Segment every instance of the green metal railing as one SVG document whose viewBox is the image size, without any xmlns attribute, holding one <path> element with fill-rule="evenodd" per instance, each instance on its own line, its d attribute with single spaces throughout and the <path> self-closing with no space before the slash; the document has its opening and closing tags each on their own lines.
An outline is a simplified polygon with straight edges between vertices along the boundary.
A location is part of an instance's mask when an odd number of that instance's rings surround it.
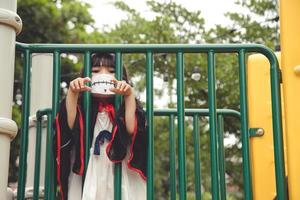
<svg viewBox="0 0 300 200">
<path fill-rule="evenodd" d="M 238 44 L 222 45 L 183 45 L 177 44 L 141 45 L 90 45 L 44 44 L 27 44 L 17 43 L 17 50 L 22 51 L 24 55 L 23 99 L 21 148 L 20 159 L 20 167 L 18 187 L 18 200 L 24 199 L 28 142 L 28 129 L 30 81 L 31 53 L 53 53 L 53 84 L 52 107 L 51 114 L 48 118 L 52 121 L 58 110 L 60 81 L 60 55 L 63 53 L 80 53 L 84 55 L 84 76 L 90 76 L 90 57 L 93 52 L 111 52 L 116 54 L 116 77 L 121 79 L 122 54 L 127 53 L 138 53 L 146 55 L 146 118 L 148 126 L 147 132 L 149 141 L 148 145 L 147 194 L 147 199 L 154 199 L 153 162 L 154 164 L 153 118 L 155 114 L 160 115 L 160 113 L 155 112 L 153 108 L 153 55 L 156 53 L 176 53 L 177 96 L 177 110 L 161 112 L 170 117 L 170 129 L 174 129 L 174 116 L 177 115 L 178 125 L 178 166 L 179 200 L 186 200 L 185 140 L 185 116 L 189 115 L 189 111 L 185 109 L 184 100 L 184 54 L 189 53 L 203 53 L 207 54 L 208 64 L 208 79 L 209 109 L 204 112 L 209 116 L 210 138 L 210 143 L 212 199 L 226 199 L 225 178 L 220 174 L 224 174 L 224 158 L 222 129 L 223 117 L 216 108 L 215 75 L 215 54 L 220 53 L 233 53 L 238 54 L 239 64 L 240 92 L 240 114 L 242 138 L 243 172 L 244 188 L 244 197 L 248 200 L 252 199 L 252 186 L 249 153 L 249 135 L 247 101 L 246 88 L 246 66 L 245 59 L 246 53 L 256 52 L 265 55 L 270 62 L 272 103 L 273 132 L 277 198 L 281 200 L 286 199 L 286 186 L 283 147 L 282 130 L 279 73 L 278 63 L 275 55 L 271 50 L 261 45 L 242 45 Z M 115 199 L 121 199 L 121 165 L 115 166 Z M 198 142 L 198 117 L 202 111 L 193 110 L 193 118 L 195 145 L 195 154 L 197 158 L 199 146 Z M 171 200 L 176 198 L 175 174 L 175 155 L 170 156 L 171 170 Z M 195 182 L 196 188 L 196 198 L 201 199 L 201 190 L 200 167 L 200 160 L 195 159 L 196 178 Z M 89 92 L 84 92 L 84 108 L 85 116 L 90 116 L 90 102 L 91 98 Z M 175 152 L 174 141 L 174 132 L 170 134 L 170 152 Z M 120 97 L 116 99 L 116 108 L 121 103 Z M 89 127 L 86 127 L 86 138 L 89 138 Z M 85 122 L 87 124 L 90 119 L 86 117 Z M 88 163 L 88 156 L 84 162 Z M 53 130 L 51 129 L 51 135 L 53 135 Z M 87 156 L 89 151 L 86 148 Z"/>
<path fill-rule="evenodd" d="M 39 199 L 40 194 L 39 193 L 40 167 L 41 149 L 42 127 L 42 120 L 44 115 L 48 116 L 47 117 L 47 126 L 46 149 L 46 155 L 45 176 L 44 199 L 54 199 L 55 197 L 55 192 L 54 186 L 55 188 L 54 179 L 55 175 L 54 174 L 54 157 L 52 151 L 53 153 L 53 138 L 51 134 L 52 125 L 51 121 L 52 117 L 52 110 L 50 109 L 42 109 L 44 110 L 39 110 L 36 114 L 36 142 L 35 157 L 34 180 L 34 184 L 33 199 Z"/>
<path fill-rule="evenodd" d="M 223 118 L 227 116 L 231 116 L 240 119 L 240 113 L 236 111 L 229 109 L 216 109 L 216 114 L 218 117 L 218 123 L 217 132 L 218 140 L 216 141 L 218 148 L 217 152 L 219 152 L 216 156 L 217 163 L 219 164 L 219 168 L 215 169 L 215 176 L 217 177 L 217 181 L 221 183 L 217 184 L 220 188 L 220 195 L 218 199 L 226 199 L 225 169 L 223 142 Z M 201 177 L 200 156 L 199 149 L 200 149 L 199 126 L 199 117 L 209 116 L 209 109 L 184 109 L 184 116 L 191 116 L 193 119 L 193 127 L 194 155 L 195 187 L 195 200 L 201 200 Z M 174 122 L 175 116 L 179 117 L 177 109 L 166 109 L 162 110 L 154 110 L 154 116 L 169 116 L 169 149 L 170 153 L 169 157 L 170 163 L 170 200 L 176 200 L 176 180 L 175 157 L 176 157 L 175 146 L 174 131 L 175 133 Z M 186 184 L 180 182 L 180 176 L 185 176 L 186 167 L 187 166 L 183 165 L 181 171 L 179 168 L 179 194 L 180 196 L 180 192 L 184 192 L 183 197 L 179 196 L 180 198 L 185 198 L 186 190 Z M 184 152 L 185 152 L 185 148 L 184 143 L 180 149 L 178 146 L 178 155 L 180 155 L 180 151 L 183 151 L 181 148 L 184 148 Z M 184 153 L 181 158 L 178 159 L 179 165 L 182 160 L 186 160 Z M 182 139 L 178 136 L 178 144 L 179 146 Z"/>
</svg>

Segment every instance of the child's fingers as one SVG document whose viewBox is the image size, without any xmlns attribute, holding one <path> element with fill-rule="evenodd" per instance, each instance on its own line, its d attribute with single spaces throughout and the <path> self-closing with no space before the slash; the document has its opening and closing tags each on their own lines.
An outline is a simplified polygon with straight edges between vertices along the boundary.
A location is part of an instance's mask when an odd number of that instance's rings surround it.
<svg viewBox="0 0 300 200">
<path fill-rule="evenodd" d="M 109 90 L 112 92 L 116 93 L 117 94 L 118 94 L 118 90 L 115 88 L 110 88 Z"/>
<path fill-rule="evenodd" d="M 119 90 L 120 90 L 121 86 L 122 83 L 119 81 L 118 80 L 115 84 L 115 88 Z"/>
<path fill-rule="evenodd" d="M 90 87 L 85 85 L 83 89 L 82 87 L 82 91 L 91 91 L 93 89 Z"/>
<path fill-rule="evenodd" d="M 120 87 L 120 91 L 123 92 L 125 91 L 125 86 L 126 88 L 127 84 L 125 81 L 122 81 Z"/>
<path fill-rule="evenodd" d="M 114 78 L 110 80 L 114 83 L 117 83 L 119 81 Z"/>
<path fill-rule="evenodd" d="M 84 89 L 85 85 L 84 83 L 84 79 L 79 79 L 78 82 L 79 87 L 81 90 Z"/>
<path fill-rule="evenodd" d="M 91 81 L 89 77 L 82 78 L 80 77 L 78 78 L 77 78 L 70 82 L 69 86 L 69 90 L 70 89 L 74 92 L 90 91 L 92 90 L 91 87 L 90 87 L 84 84 Z"/>
<path fill-rule="evenodd" d="M 77 79 L 73 81 L 73 85 L 75 89 L 75 90 L 79 90 L 80 88 L 78 81 L 78 79 Z"/>
<path fill-rule="evenodd" d="M 116 88 L 119 81 L 114 78 L 110 80 L 112 81 L 111 82 L 114 84 L 115 88 Z"/>
<path fill-rule="evenodd" d="M 127 93 L 130 87 L 129 85 L 126 85 L 123 91 L 125 92 L 123 93 Z"/>
<path fill-rule="evenodd" d="M 83 77 L 83 81 L 84 83 L 91 82 L 91 79 L 89 77 L 85 77 L 84 79 Z"/>
<path fill-rule="evenodd" d="M 74 90 L 76 89 L 72 80 L 69 85 L 71 90 L 75 91 Z"/>
</svg>

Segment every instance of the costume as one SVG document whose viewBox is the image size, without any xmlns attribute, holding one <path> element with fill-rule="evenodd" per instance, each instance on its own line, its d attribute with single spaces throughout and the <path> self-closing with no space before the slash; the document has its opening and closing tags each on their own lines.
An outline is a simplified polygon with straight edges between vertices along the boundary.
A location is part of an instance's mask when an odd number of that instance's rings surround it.
<svg viewBox="0 0 300 200">
<path fill-rule="evenodd" d="M 147 142 L 145 114 L 141 107 L 137 105 L 135 121 L 135 130 L 131 137 L 127 132 L 125 125 L 125 106 L 121 105 L 119 111 L 115 113 L 112 105 L 108 104 L 102 105 L 92 99 L 91 119 L 90 124 L 91 129 L 90 144 L 91 144 L 89 165 L 87 169 L 86 180 L 83 191 L 83 199 L 91 199 L 93 191 L 96 199 L 101 198 L 109 199 L 113 198 L 113 194 L 108 194 L 104 198 L 101 193 L 111 193 L 108 191 L 113 191 L 113 163 L 122 162 L 122 192 L 122 196 L 126 199 L 132 199 L 129 193 L 135 194 L 131 190 L 143 190 L 143 188 L 132 188 L 132 182 L 138 182 L 142 180 L 136 187 L 140 187 L 146 181 Z M 55 150 L 56 158 L 57 180 L 62 195 L 62 199 L 67 200 L 68 196 L 69 183 L 75 178 L 79 183 L 84 170 L 84 147 L 85 143 L 84 122 L 84 116 L 80 105 L 77 106 L 77 112 L 75 122 L 72 130 L 68 127 L 65 100 L 60 103 L 60 109 L 55 120 Z M 79 185 L 74 187 L 71 182 L 71 188 L 81 188 Z M 103 178 L 104 183 L 100 182 Z M 92 187 L 96 184 L 99 186 Z"/>
</svg>

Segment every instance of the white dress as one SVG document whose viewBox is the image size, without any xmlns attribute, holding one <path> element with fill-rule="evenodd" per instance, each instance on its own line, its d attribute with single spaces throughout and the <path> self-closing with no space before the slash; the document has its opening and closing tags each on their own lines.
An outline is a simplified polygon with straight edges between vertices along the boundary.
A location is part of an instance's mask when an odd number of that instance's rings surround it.
<svg viewBox="0 0 300 200">
<path fill-rule="evenodd" d="M 82 195 L 82 200 L 114 200 L 114 163 L 109 160 L 106 153 L 106 148 L 108 141 L 104 139 L 104 143 L 100 146 L 100 155 L 94 155 L 94 146 L 96 138 L 100 131 L 105 130 L 112 132 L 112 124 L 109 119 L 108 115 L 105 111 L 97 114 L 97 118 L 94 129 L 94 134 L 92 146 L 90 150 L 90 155 L 89 162 L 86 174 Z M 122 200 L 146 200 L 146 182 L 138 173 L 131 170 L 127 167 L 128 160 L 130 156 L 128 150 L 125 158 L 122 162 L 122 192 Z M 77 192 L 81 190 L 79 186 L 71 182 L 73 181 L 78 182 L 78 176 L 75 174 L 71 174 L 69 178 L 69 199 L 75 200 L 80 199 L 81 195 Z M 81 176 L 79 181 L 81 184 Z"/>
</svg>

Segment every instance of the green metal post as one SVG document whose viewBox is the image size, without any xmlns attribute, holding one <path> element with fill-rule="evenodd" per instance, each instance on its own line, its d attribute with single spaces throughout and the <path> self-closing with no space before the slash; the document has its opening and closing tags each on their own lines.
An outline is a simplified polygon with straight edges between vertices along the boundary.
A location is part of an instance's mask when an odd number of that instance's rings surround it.
<svg viewBox="0 0 300 200">
<path fill-rule="evenodd" d="M 91 99 L 90 93 L 89 91 L 85 91 L 83 94 L 83 98 L 84 126 L 84 130 L 85 136 L 84 140 L 85 144 L 85 159 L 84 178 L 86 172 L 89 160 L 90 148 L 91 123 Z M 91 55 L 89 51 L 86 51 L 84 55 L 84 77 L 91 77 Z"/>
<path fill-rule="evenodd" d="M 183 53 L 179 51 L 176 55 L 176 65 L 177 87 L 177 100 L 178 122 L 178 145 L 179 173 L 179 194 L 180 200 L 185 200 L 186 198 L 186 179 L 185 148 L 185 137 L 184 124 L 185 116 L 184 107 L 185 109 L 184 102 L 184 66 Z"/>
<path fill-rule="evenodd" d="M 242 137 L 243 149 L 243 170 L 245 194 L 245 199 L 252 199 L 251 175 L 249 153 L 249 135 L 248 130 L 246 86 L 245 57 L 245 52 L 256 52 L 264 54 L 269 60 L 271 65 L 272 110 L 274 137 L 274 149 L 276 172 L 276 185 L 278 198 L 283 200 L 286 196 L 286 185 L 284 163 L 282 129 L 280 95 L 280 90 L 278 76 L 278 64 L 274 53 L 268 48 L 258 44 L 248 45 L 235 44 L 221 45 L 212 45 L 214 44 L 200 45 L 166 44 L 153 44 L 139 45 L 135 44 L 117 45 L 90 45 L 72 44 L 68 45 L 64 44 L 27 44 L 17 43 L 17 49 L 23 51 L 25 55 L 23 90 L 22 134 L 20 161 L 20 169 L 18 185 L 18 200 L 23 200 L 25 190 L 28 135 L 28 127 L 30 79 L 30 71 L 31 53 L 45 53 L 54 52 L 54 61 L 52 111 L 50 122 L 52 122 L 58 110 L 60 83 L 60 53 L 85 53 L 85 68 L 89 71 L 90 52 L 96 51 L 109 52 L 118 51 L 116 62 L 120 62 L 117 71 L 117 77 L 119 69 L 121 72 L 121 53 L 146 53 L 147 57 L 147 121 L 148 125 L 147 129 L 149 140 L 148 146 L 147 193 L 148 199 L 153 199 L 154 192 L 153 173 L 153 112 L 153 52 L 158 53 L 176 53 L 177 87 L 177 111 L 166 111 L 168 116 L 171 112 L 175 115 L 178 114 L 178 136 L 179 184 L 179 198 L 185 200 L 186 196 L 185 152 L 184 123 L 185 114 L 184 107 L 183 53 L 203 53 L 208 52 L 208 69 L 210 136 L 212 179 L 212 193 L 213 199 L 218 199 L 225 194 L 220 194 L 218 173 L 219 169 L 218 164 L 217 139 L 217 118 L 215 90 L 215 82 L 214 53 L 239 53 L 240 87 L 241 94 L 240 96 Z M 49 193 L 54 195 L 50 199 L 55 199 L 56 183 L 54 176 L 53 183 L 53 187 L 49 187 Z M 117 182 L 116 180 L 120 180 L 121 169 L 119 165 L 120 174 L 116 173 L 115 183 L 121 187 L 121 181 Z M 85 112 L 86 116 L 91 116 L 88 114 L 90 108 L 87 102 Z M 121 191 L 119 187 L 116 191 L 115 197 L 121 196 Z M 190 116 L 196 110 L 186 110 L 186 114 Z M 117 96 L 115 104 L 121 103 Z M 88 95 L 85 96 L 86 101 L 90 101 Z M 208 110 L 203 110 L 199 113 L 204 113 Z M 50 135 L 53 136 L 53 130 Z M 87 156 L 85 162 L 89 159 Z M 225 113 L 228 111 L 220 111 Z M 84 72 L 88 74 L 91 72 Z"/>
<path fill-rule="evenodd" d="M 57 115 L 60 97 L 60 75 L 61 67 L 60 52 L 57 50 L 56 49 L 53 53 L 53 76 L 52 97 L 52 112 L 51 121 L 54 121 L 56 115 Z M 52 178 L 54 179 L 53 184 L 55 185 L 51 186 L 51 191 L 53 186 L 53 193 L 51 197 L 51 199 L 55 199 L 56 197 L 56 176 Z M 54 135 L 54 131 L 52 128 L 51 135 Z"/>
<path fill-rule="evenodd" d="M 117 200 L 121 200 L 122 194 L 121 185 L 122 187 L 122 163 L 116 163 L 114 169 L 114 199 Z M 122 55 L 120 51 L 116 52 L 116 61 L 115 59 L 116 65 L 116 72 L 115 72 L 117 81 L 118 80 L 122 80 Z M 116 95 L 115 103 L 115 107 L 117 111 L 118 110 L 122 99 L 121 95 Z"/>
<path fill-rule="evenodd" d="M 50 200 L 54 200 L 56 196 L 56 183 L 55 164 L 55 156 L 53 152 L 53 145 L 52 120 L 50 119 L 54 119 L 53 115 L 52 114 L 52 109 L 50 115 L 48 115 L 48 120 L 47 141 L 47 149 L 48 153 L 47 154 L 49 157 L 49 164 L 46 168 L 45 172 L 49 172 L 49 176 L 50 175 L 48 182 L 47 180 L 49 186 L 47 187 L 49 188 L 48 190 L 49 192 L 48 197 L 45 198 L 45 200 L 49 199 Z"/>
<path fill-rule="evenodd" d="M 153 73 L 154 69 L 153 62 L 153 56 L 152 52 L 148 51 L 146 54 L 146 109 L 147 125 L 148 143 L 147 158 L 148 156 L 147 167 L 147 200 L 153 200 L 154 198 L 154 182 L 153 178 L 154 174 L 154 145 L 153 124 Z"/>
<path fill-rule="evenodd" d="M 172 200 L 176 200 L 176 160 L 175 162 L 176 157 L 175 153 L 176 153 L 175 143 L 174 130 L 175 132 L 174 125 L 174 116 L 172 113 L 169 117 L 169 144 L 170 168 L 170 199 Z"/>
<path fill-rule="evenodd" d="M 42 135 L 41 137 L 42 127 L 42 117 L 38 112 L 36 115 L 36 138 L 35 159 L 34 177 L 34 185 L 33 196 L 33 200 L 38 200 L 39 198 L 39 187 L 40 171 L 40 167 L 41 149 L 41 141 Z"/>
<path fill-rule="evenodd" d="M 217 152 L 217 140 L 216 135 L 217 121 L 216 102 L 215 81 L 215 75 L 214 56 L 214 52 L 209 50 L 208 55 L 208 83 L 209 105 L 209 117 L 210 139 L 210 145 L 211 169 L 212 191 L 212 199 L 214 200 L 218 200 L 220 196 L 219 195 L 219 188 L 218 173 Z"/>
<path fill-rule="evenodd" d="M 193 118 L 193 131 L 194 149 L 194 160 L 195 178 L 195 199 L 197 200 L 201 200 L 201 174 L 200 161 L 199 148 L 200 150 L 199 133 L 199 119 L 198 115 L 194 115 Z"/>
<path fill-rule="evenodd" d="M 243 167 L 243 171 L 244 191 L 245 199 L 248 200 L 252 200 L 253 196 L 252 195 L 252 186 L 250 162 L 249 153 L 250 155 L 249 148 L 249 142 L 248 121 L 248 115 L 247 94 L 246 73 L 245 51 L 244 49 L 243 49 L 239 51 L 239 67 L 240 89 L 240 98 L 241 120 L 242 142 Z"/>
<path fill-rule="evenodd" d="M 34 180 L 33 200 L 34 199 L 39 199 L 39 190 L 40 170 L 40 166 L 41 148 L 42 128 L 42 117 L 47 114 L 47 136 L 46 157 L 46 164 L 45 169 L 46 167 L 45 174 L 45 190 L 44 197 L 45 199 L 49 199 L 49 188 L 50 184 L 49 183 L 52 176 L 54 176 L 54 171 L 50 171 L 49 168 L 51 166 L 50 157 L 49 153 L 53 151 L 51 146 L 50 148 L 49 144 L 49 140 L 48 136 L 50 133 L 52 124 L 49 118 L 51 114 L 51 110 L 49 109 L 45 109 L 43 110 L 38 110 L 36 114 L 36 140 L 35 159 Z"/>
<path fill-rule="evenodd" d="M 54 50 L 53 61 L 53 90 L 52 105 L 52 109 L 53 117 L 57 115 L 59 103 L 60 97 L 60 76 L 61 66 L 60 53 L 57 49 L 55 52 Z"/>
<path fill-rule="evenodd" d="M 25 197 L 25 186 L 26 180 L 27 162 L 28 140 L 29 120 L 30 98 L 30 80 L 31 54 L 30 50 L 26 49 L 24 55 L 23 77 L 23 90 L 22 88 L 23 94 L 22 93 L 23 101 L 22 118 L 21 133 L 21 139 L 20 156 L 19 173 L 18 186 L 18 190 L 17 199 L 19 200 L 23 200 Z"/>
<path fill-rule="evenodd" d="M 54 179 L 53 179 L 55 175 L 54 166 L 53 144 L 53 138 L 51 134 L 52 125 L 52 121 L 50 121 L 52 113 L 51 114 L 52 110 L 50 109 L 46 109 L 45 112 L 47 112 L 47 130 L 46 149 L 46 157 L 45 176 L 45 184 L 44 182 L 45 188 L 45 200 L 50 200 L 54 199 L 53 192 L 54 194 Z"/>
<path fill-rule="evenodd" d="M 271 68 L 270 72 L 271 76 L 272 109 L 273 130 L 274 154 L 276 178 L 276 186 L 277 196 L 278 200 L 284 200 L 288 199 L 287 194 L 287 185 L 285 176 L 285 164 L 283 142 L 282 120 L 281 105 L 281 99 L 280 101 L 281 96 L 279 76 L 280 72 L 278 62 L 275 55 L 273 53 L 271 59 L 270 57 Z"/>
<path fill-rule="evenodd" d="M 224 138 L 223 131 L 224 133 L 223 117 L 222 115 L 218 115 L 218 153 L 219 174 L 220 182 L 220 192 L 221 200 L 226 200 L 226 189 L 225 172 L 224 149 L 224 141 L 223 143 Z"/>
</svg>

